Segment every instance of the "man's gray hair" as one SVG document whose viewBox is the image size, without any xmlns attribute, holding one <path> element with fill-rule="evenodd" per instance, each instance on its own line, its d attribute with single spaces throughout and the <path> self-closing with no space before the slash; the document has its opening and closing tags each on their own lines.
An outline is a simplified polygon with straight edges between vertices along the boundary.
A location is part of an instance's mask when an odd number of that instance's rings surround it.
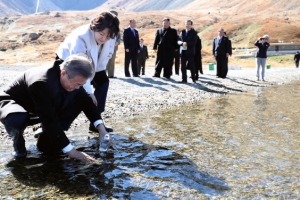
<svg viewBox="0 0 300 200">
<path fill-rule="evenodd" d="M 80 76 L 86 78 L 86 79 L 91 77 L 93 75 L 94 71 L 92 64 L 88 57 L 85 54 L 81 53 L 82 54 L 77 54 L 71 55 L 65 59 L 63 63 L 61 65 L 61 69 L 64 69 L 67 73 L 70 79 L 74 78 L 76 76 Z"/>
</svg>

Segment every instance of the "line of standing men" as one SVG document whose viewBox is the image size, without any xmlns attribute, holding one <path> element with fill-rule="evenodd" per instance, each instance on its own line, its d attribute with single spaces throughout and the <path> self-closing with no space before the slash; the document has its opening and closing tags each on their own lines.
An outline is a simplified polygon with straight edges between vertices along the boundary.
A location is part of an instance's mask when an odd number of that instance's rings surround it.
<svg viewBox="0 0 300 200">
<path fill-rule="evenodd" d="M 199 72 L 203 75 L 201 53 L 202 45 L 201 40 L 194 29 L 192 20 L 186 20 L 185 25 L 185 29 L 181 31 L 171 28 L 169 18 L 163 18 L 163 26 L 156 31 L 153 47 L 153 50 L 157 53 L 155 65 L 155 72 L 153 77 L 160 77 L 163 70 L 163 77 L 170 79 L 173 73 L 172 70 L 173 63 L 175 57 L 175 73 L 179 76 L 179 58 L 181 58 L 181 63 L 182 81 L 179 83 L 187 83 L 187 69 L 191 70 L 191 77 L 194 84 L 199 79 Z M 138 62 L 137 56 L 141 57 L 140 53 L 143 49 L 143 45 L 139 39 L 138 31 L 135 29 L 136 25 L 136 20 L 130 19 L 129 27 L 124 30 L 123 36 L 125 51 L 125 76 L 130 78 L 129 65 L 131 61 L 132 67 L 132 72 L 134 77 L 139 77 L 141 69 L 141 65 L 143 65 L 143 70 L 142 75 L 144 75 L 144 68 L 145 64 L 144 62 L 148 57 L 148 50 L 145 56 L 143 56 L 143 61 Z M 231 46 L 231 42 L 225 34 L 224 29 L 220 28 L 218 31 L 218 36 L 213 39 L 212 53 L 217 63 L 216 76 L 219 78 L 226 78 L 228 71 L 228 58 L 232 53 Z"/>
</svg>

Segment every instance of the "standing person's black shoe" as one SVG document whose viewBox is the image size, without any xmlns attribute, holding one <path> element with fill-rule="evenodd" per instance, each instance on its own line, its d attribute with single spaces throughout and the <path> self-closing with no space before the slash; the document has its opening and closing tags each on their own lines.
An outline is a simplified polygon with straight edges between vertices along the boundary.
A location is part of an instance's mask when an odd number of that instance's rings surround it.
<svg viewBox="0 0 300 200">
<path fill-rule="evenodd" d="M 184 80 L 177 82 L 179 83 L 187 83 L 187 81 L 182 81 Z"/>
<path fill-rule="evenodd" d="M 151 77 L 155 77 L 160 78 L 160 76 L 158 75 L 154 75 Z"/>
<path fill-rule="evenodd" d="M 106 132 L 113 132 L 113 129 L 109 127 L 106 127 L 105 125 Z"/>
<path fill-rule="evenodd" d="M 89 126 L 89 131 L 96 132 L 98 133 L 98 130 L 91 122 Z M 106 132 L 113 132 L 113 129 L 109 127 L 106 127 L 105 125 Z"/>
<path fill-rule="evenodd" d="M 44 132 L 43 127 L 42 125 L 36 129 L 34 133 L 34 138 L 38 138 L 40 134 L 42 134 Z"/>
</svg>

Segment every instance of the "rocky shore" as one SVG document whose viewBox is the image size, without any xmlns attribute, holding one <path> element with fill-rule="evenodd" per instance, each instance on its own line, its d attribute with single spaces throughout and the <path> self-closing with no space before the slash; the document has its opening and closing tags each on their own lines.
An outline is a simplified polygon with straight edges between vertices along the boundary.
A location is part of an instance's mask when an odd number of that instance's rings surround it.
<svg viewBox="0 0 300 200">
<path fill-rule="evenodd" d="M 295 81 L 300 79 L 300 70 L 294 67 L 290 67 L 266 69 L 265 82 L 261 81 L 257 81 L 255 69 L 229 70 L 228 75 L 226 79 L 217 78 L 214 71 L 210 71 L 204 68 L 204 74 L 200 76 L 199 80 L 196 84 L 192 84 L 192 80 L 188 79 L 189 84 L 182 84 L 177 82 L 181 80 L 181 76 L 173 75 L 170 80 L 165 78 L 153 78 L 154 67 L 146 67 L 146 75 L 140 77 L 128 78 L 124 76 L 123 67 L 116 67 L 115 78 L 110 79 L 110 85 L 107 99 L 106 110 L 102 115 L 108 125 L 113 126 L 114 120 L 129 116 L 133 116 L 152 111 L 166 109 L 170 109 L 175 106 L 180 106 L 187 103 L 193 103 L 215 97 L 219 95 L 227 95 L 233 93 L 245 92 L 257 87 L 268 87 L 274 85 L 280 85 Z M 29 66 L 10 66 L 0 65 L 0 89 L 3 90 L 5 85 L 21 72 L 31 67 Z M 81 114 L 76 122 L 76 127 L 88 120 Z M 0 138 L 7 137 L 2 123 L 0 126 Z M 28 128 L 26 135 L 32 132 L 32 129 Z"/>
</svg>

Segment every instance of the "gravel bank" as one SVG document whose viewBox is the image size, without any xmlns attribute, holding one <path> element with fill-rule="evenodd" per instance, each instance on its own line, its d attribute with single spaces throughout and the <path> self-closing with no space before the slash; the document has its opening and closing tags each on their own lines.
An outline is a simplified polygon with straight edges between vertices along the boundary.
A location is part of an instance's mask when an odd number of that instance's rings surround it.
<svg viewBox="0 0 300 200">
<path fill-rule="evenodd" d="M 265 82 L 260 81 L 256 81 L 255 73 L 255 69 L 229 70 L 228 74 L 228 78 L 224 79 L 216 78 L 215 71 L 204 70 L 204 75 L 201 75 L 196 84 L 192 84 L 192 80 L 188 79 L 189 84 L 180 84 L 181 76 L 173 75 L 170 80 L 163 78 L 153 78 L 154 67 L 146 67 L 146 75 L 136 78 L 128 78 L 124 76 L 123 67 L 116 67 L 115 75 L 117 78 L 110 79 L 110 86 L 107 101 L 106 110 L 103 114 L 105 121 L 113 126 L 113 121 L 120 117 L 132 116 L 149 111 L 167 109 L 187 103 L 191 103 L 215 97 L 219 95 L 226 95 L 232 93 L 244 92 L 252 89 L 256 87 L 266 87 L 274 85 L 280 85 L 300 79 L 300 70 L 293 67 L 277 68 L 267 69 L 266 72 Z M 29 68 L 31 66 L 10 66 L 0 65 L 0 89 L 3 90 L 4 86 L 19 73 Z M 78 126 L 83 122 L 88 121 L 81 114 L 76 122 Z M 2 124 L 0 126 L 1 137 L 6 137 L 5 131 Z M 31 132 L 32 128 L 25 132 Z"/>
</svg>

